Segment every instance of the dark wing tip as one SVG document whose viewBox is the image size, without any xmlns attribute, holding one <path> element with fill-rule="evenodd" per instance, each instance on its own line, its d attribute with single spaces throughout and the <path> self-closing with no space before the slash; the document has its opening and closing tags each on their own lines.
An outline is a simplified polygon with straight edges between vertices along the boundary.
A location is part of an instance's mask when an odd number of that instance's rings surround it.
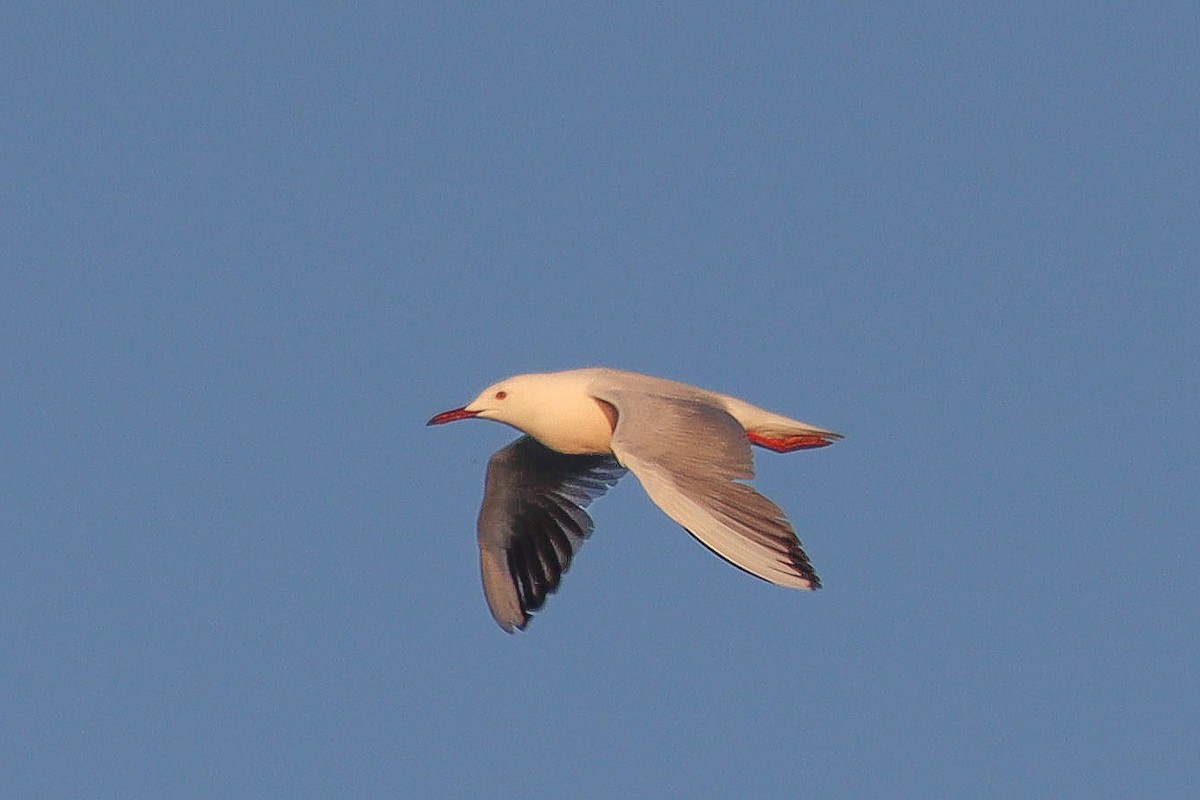
<svg viewBox="0 0 1200 800">
<path fill-rule="evenodd" d="M 801 547 L 797 539 L 794 546 L 790 547 L 788 553 L 790 566 L 798 576 L 810 583 L 809 590 L 815 590 L 822 588 L 822 583 L 805 551 Z"/>
<path fill-rule="evenodd" d="M 808 585 L 797 585 L 793 583 L 781 583 L 768 579 L 768 581 L 790 588 L 794 588 L 806 591 L 814 591 L 822 588 L 823 584 L 804 551 L 797 548 L 795 552 L 782 554 L 786 560 L 778 565 L 786 572 L 790 572 L 793 577 L 803 581 Z"/>
</svg>

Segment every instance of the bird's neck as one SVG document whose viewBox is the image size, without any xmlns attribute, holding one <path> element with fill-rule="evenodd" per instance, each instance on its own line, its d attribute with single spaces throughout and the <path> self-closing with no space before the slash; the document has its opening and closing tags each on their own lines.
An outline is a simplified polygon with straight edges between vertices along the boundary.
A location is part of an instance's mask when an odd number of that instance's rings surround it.
<svg viewBox="0 0 1200 800">
<path fill-rule="evenodd" d="M 607 454 L 611 452 L 612 427 L 610 419 L 599 402 L 589 396 L 573 394 L 554 398 L 554 401 L 542 406 L 538 415 L 521 426 L 523 430 L 551 449 L 568 454 Z"/>
</svg>

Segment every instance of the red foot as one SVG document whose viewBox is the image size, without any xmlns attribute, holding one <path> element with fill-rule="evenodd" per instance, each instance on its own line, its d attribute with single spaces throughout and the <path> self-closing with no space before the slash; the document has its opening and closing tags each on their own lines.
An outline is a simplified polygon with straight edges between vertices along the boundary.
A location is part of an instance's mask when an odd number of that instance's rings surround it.
<svg viewBox="0 0 1200 800">
<path fill-rule="evenodd" d="M 823 435 L 815 434 L 802 434 L 777 437 L 768 437 L 752 432 L 746 432 L 751 443 L 777 452 L 784 453 L 802 449 L 809 449 L 827 446 L 833 443 L 834 439 Z"/>
</svg>

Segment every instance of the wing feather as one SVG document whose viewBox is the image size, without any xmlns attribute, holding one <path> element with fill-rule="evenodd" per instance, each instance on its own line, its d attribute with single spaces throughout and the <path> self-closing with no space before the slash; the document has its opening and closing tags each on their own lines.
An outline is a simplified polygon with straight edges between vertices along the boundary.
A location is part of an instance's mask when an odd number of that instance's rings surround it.
<svg viewBox="0 0 1200 800">
<path fill-rule="evenodd" d="M 619 462 L 633 472 L 649 496 L 664 512 L 715 554 L 750 574 L 775 584 L 802 589 L 819 589 L 821 583 L 782 509 L 742 481 L 753 478 L 752 456 L 745 430 L 727 411 L 702 396 L 678 396 L 613 389 L 596 392 L 596 396 L 615 407 L 617 419 L 611 446 Z"/>
<path fill-rule="evenodd" d="M 532 613 L 543 606 L 547 596 L 556 590 L 573 557 L 594 527 L 585 508 L 624 475 L 626 470 L 610 456 L 566 455 L 549 449 L 531 437 L 525 435 L 493 454 L 488 464 L 484 496 L 477 525 L 483 588 L 491 613 L 499 625 L 508 632 L 526 627 Z"/>
</svg>

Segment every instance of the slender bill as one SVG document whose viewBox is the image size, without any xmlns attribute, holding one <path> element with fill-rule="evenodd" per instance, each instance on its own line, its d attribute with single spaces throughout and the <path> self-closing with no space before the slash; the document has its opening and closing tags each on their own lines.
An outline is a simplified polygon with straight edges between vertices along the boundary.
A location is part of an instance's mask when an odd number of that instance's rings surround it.
<svg viewBox="0 0 1200 800">
<path fill-rule="evenodd" d="M 437 414 L 427 422 L 427 426 L 437 425 L 475 417 L 480 412 L 474 411 L 469 411 L 465 407 L 450 410 Z"/>
</svg>

